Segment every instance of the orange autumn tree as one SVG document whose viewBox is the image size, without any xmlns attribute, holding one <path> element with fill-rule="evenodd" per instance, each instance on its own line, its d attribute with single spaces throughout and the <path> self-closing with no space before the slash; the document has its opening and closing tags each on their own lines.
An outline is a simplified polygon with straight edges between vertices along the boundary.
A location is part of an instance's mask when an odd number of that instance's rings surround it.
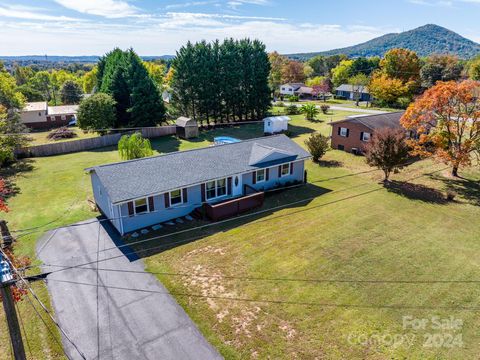
<svg viewBox="0 0 480 360">
<path fill-rule="evenodd" d="M 7 187 L 6 184 L 4 180 L 0 178 L 0 212 L 8 212 L 8 208 L 6 202 L 6 198 L 10 191 Z"/>
<path fill-rule="evenodd" d="M 15 268 L 22 268 L 30 265 L 31 263 L 30 258 L 22 256 L 20 257 L 16 257 L 13 252 L 12 246 L 7 246 L 2 249 L 8 258 L 9 262 L 11 262 Z M 0 178 L 0 213 L 9 211 L 8 207 L 6 203 L 6 197 L 10 194 L 10 190 L 4 180 Z M 16 285 L 12 286 L 12 295 L 15 302 L 20 301 L 27 292 L 25 288 L 21 286 L 18 286 L 19 282 Z M 2 299 L 0 294 L 0 296 L 0 302 Z"/>
<path fill-rule="evenodd" d="M 473 154 L 479 154 L 480 148 L 480 94 L 480 82 L 469 80 L 457 83 L 453 81 L 445 82 L 439 82 L 410 105 L 401 120 L 401 124 L 408 130 L 415 131 L 419 136 L 409 141 L 415 155 L 428 156 L 432 155 L 444 162 L 452 166 L 452 176 L 458 176 L 458 171 L 461 166 L 470 166 Z"/>
</svg>

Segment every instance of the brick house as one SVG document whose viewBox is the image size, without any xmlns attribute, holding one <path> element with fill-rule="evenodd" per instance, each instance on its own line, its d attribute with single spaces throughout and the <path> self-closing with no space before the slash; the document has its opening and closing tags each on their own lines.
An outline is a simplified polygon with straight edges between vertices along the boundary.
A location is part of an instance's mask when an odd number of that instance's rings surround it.
<svg viewBox="0 0 480 360">
<path fill-rule="evenodd" d="M 332 127 L 331 146 L 334 149 L 342 150 L 358 154 L 362 153 L 365 145 L 370 139 L 376 129 L 385 128 L 402 128 L 400 120 L 405 111 L 397 112 L 363 116 L 362 115 L 348 118 L 330 123 Z"/>
</svg>

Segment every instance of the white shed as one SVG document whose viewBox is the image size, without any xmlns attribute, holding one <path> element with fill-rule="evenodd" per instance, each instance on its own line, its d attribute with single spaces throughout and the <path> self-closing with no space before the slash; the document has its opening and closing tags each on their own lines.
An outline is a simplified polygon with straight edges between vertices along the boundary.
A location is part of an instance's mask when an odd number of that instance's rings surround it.
<svg viewBox="0 0 480 360">
<path fill-rule="evenodd" d="M 271 134 L 280 133 L 288 130 L 288 123 L 291 119 L 287 116 L 278 116 L 274 117 L 268 117 L 263 120 L 264 122 L 264 133 L 267 134 Z"/>
</svg>

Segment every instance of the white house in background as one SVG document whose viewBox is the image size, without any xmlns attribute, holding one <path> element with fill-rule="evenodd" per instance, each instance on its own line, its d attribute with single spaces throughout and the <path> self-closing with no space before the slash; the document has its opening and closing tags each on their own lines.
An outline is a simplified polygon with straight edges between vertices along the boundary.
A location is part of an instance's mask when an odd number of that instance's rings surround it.
<svg viewBox="0 0 480 360">
<path fill-rule="evenodd" d="M 264 122 L 264 133 L 267 134 L 275 134 L 284 132 L 288 130 L 288 123 L 291 119 L 287 116 L 278 116 L 274 117 L 268 117 L 263 120 Z"/>
<path fill-rule="evenodd" d="M 170 103 L 172 99 L 172 95 L 168 90 L 164 90 L 162 93 L 162 100 L 166 103 Z"/>
<path fill-rule="evenodd" d="M 46 102 L 28 102 L 25 106 L 19 113 L 21 122 L 32 129 L 45 129 L 63 126 L 67 125 L 70 121 L 74 119 L 78 110 L 78 105 L 48 106 Z"/>
<path fill-rule="evenodd" d="M 21 122 L 28 126 L 33 128 L 38 127 L 42 124 L 45 123 L 46 119 L 47 111 L 48 107 L 46 102 L 28 102 L 25 106 L 19 113 Z"/>
<path fill-rule="evenodd" d="M 296 91 L 303 87 L 306 87 L 306 85 L 302 83 L 287 83 L 280 86 L 280 94 L 283 95 L 288 95 L 288 96 L 292 95 L 296 95 Z"/>
</svg>

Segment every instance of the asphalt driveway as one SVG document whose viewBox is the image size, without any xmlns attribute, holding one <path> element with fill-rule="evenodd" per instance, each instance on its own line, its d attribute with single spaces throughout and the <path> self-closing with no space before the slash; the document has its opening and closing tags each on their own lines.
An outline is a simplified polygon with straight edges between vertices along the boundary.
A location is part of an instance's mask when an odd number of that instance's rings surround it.
<svg viewBox="0 0 480 360">
<path fill-rule="evenodd" d="M 114 245 L 122 244 L 119 236 L 103 221 L 101 226 L 96 218 L 65 228 L 60 228 L 45 235 L 37 244 L 37 254 L 44 264 L 64 266 L 73 266 L 93 262 L 83 268 L 75 268 L 53 273 L 47 277 L 47 283 L 56 315 L 62 327 L 88 359 L 191 359 L 200 360 L 222 359 L 220 355 L 205 339 L 191 320 L 166 289 L 153 275 L 119 271 L 97 270 L 97 255 L 99 260 L 98 268 L 140 272 L 144 270 L 144 263 L 134 255 L 124 256 L 131 251 L 125 247 L 119 249 Z M 62 338 L 64 348 L 71 359 L 81 359 L 80 355 L 67 340 Z M 44 271 L 58 270 L 60 267 L 45 266 Z M 133 291 L 118 288 L 140 289 L 148 291 Z"/>
</svg>

